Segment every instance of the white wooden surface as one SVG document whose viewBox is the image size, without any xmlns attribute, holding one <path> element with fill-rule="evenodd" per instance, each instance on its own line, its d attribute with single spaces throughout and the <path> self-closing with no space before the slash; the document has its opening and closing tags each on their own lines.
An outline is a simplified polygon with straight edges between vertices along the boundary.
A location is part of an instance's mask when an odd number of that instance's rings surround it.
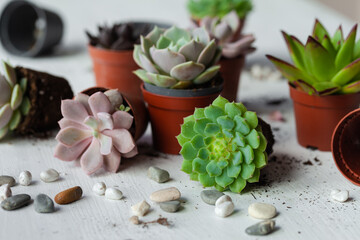
<svg viewBox="0 0 360 240">
<path fill-rule="evenodd" d="M 256 111 L 267 120 L 268 113 L 278 109 L 282 111 L 286 119 L 286 123 L 270 122 L 274 128 L 279 129 L 275 133 L 276 139 L 275 152 L 267 167 L 262 172 L 261 183 L 252 185 L 241 195 L 227 193 L 235 200 L 236 212 L 228 218 L 222 219 L 215 216 L 213 206 L 204 204 L 199 197 L 202 188 L 200 184 L 189 180 L 187 175 L 180 171 L 181 157 L 156 153 L 151 147 L 150 128 L 139 142 L 141 154 L 135 158 L 122 163 L 120 171 L 116 174 L 110 174 L 103 172 L 91 177 L 84 174 L 76 162 L 68 163 L 53 158 L 53 150 L 56 143 L 53 139 L 8 138 L 0 143 L 0 175 L 5 174 L 17 177 L 22 170 L 32 171 L 34 181 L 31 186 L 25 187 L 19 185 L 12 188 L 13 194 L 28 193 L 34 198 L 38 193 L 45 193 L 52 197 L 57 193 L 67 188 L 78 185 L 83 188 L 84 196 L 80 201 L 66 206 L 57 206 L 57 211 L 52 214 L 39 214 L 35 212 L 32 205 L 19 210 L 8 212 L 0 210 L 0 239 L 145 239 L 346 239 L 357 239 L 360 232 L 359 225 L 359 188 L 348 182 L 337 170 L 330 153 L 307 150 L 299 146 L 296 141 L 292 105 L 288 95 L 286 82 L 257 81 L 245 72 L 242 76 L 240 98 L 251 109 Z M 96 23 L 118 21 L 126 19 L 144 19 L 173 22 L 183 26 L 188 26 L 187 14 L 184 5 L 184 0 L 166 0 L 98 1 L 74 0 L 50 1 L 42 0 L 36 2 L 60 12 L 66 21 L 66 34 L 63 45 L 55 56 L 27 59 L 10 56 L 4 50 L 0 49 L 1 58 L 9 59 L 11 63 L 48 71 L 66 77 L 77 92 L 94 84 L 94 78 L 91 68 L 91 62 L 85 47 L 87 41 L 84 34 L 84 28 L 95 29 Z M 249 58 L 249 63 L 265 62 L 264 54 L 269 53 L 286 56 L 285 48 L 279 30 L 283 29 L 300 36 L 303 40 L 310 30 L 315 17 L 319 17 L 333 32 L 339 23 L 344 23 L 346 32 L 352 24 L 345 18 L 311 1 L 297 0 L 281 0 L 263 1 L 257 0 L 254 11 L 248 19 L 246 31 L 255 33 L 258 39 L 256 44 L 259 50 Z M 144 199 L 150 202 L 149 196 L 154 190 L 174 186 L 180 189 L 185 203 L 181 211 L 173 214 L 163 212 L 156 204 L 152 204 L 151 212 L 142 220 L 148 221 L 157 219 L 161 215 L 167 218 L 172 224 L 171 228 L 153 224 L 146 228 L 130 224 L 128 219 L 131 215 L 130 206 Z M 257 222 L 247 215 L 247 206 L 256 201 L 270 203 L 276 206 L 279 213 L 276 218 L 277 230 L 267 237 L 249 237 L 244 232 L 245 228 Z M 103 181 L 109 186 L 117 186 L 123 191 L 125 198 L 120 201 L 111 201 L 92 194 L 91 190 L 93 183 Z M 169 170 L 172 180 L 161 185 L 146 178 L 146 170 L 151 164 Z M 39 172 L 51 167 L 61 171 L 61 181 L 45 184 L 39 180 Z M 333 202 L 329 200 L 329 194 L 332 188 L 349 189 L 351 200 L 343 204 Z M 266 104 L 267 99 L 287 99 L 279 106 L 270 106 Z M 303 165 L 309 159 L 313 165 Z M 7 1 L 1 0 L 0 7 Z"/>
</svg>

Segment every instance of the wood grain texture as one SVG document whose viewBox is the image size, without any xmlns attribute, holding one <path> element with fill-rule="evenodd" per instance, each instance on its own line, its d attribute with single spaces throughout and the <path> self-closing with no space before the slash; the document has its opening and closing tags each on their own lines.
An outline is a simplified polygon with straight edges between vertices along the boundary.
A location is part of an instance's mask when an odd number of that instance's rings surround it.
<svg viewBox="0 0 360 240">
<path fill-rule="evenodd" d="M 21 171 L 28 170 L 33 174 L 33 183 L 29 186 L 16 186 L 12 188 L 13 194 L 27 193 L 34 199 L 38 193 L 44 193 L 54 198 L 57 193 L 74 186 L 82 186 L 83 196 L 81 200 L 65 206 L 56 205 L 56 212 L 51 214 L 40 214 L 35 211 L 33 205 L 11 212 L 0 210 L 0 239 L 81 239 L 87 240 L 110 239 L 261 239 L 245 235 L 245 228 L 259 221 L 248 216 L 247 211 L 248 206 L 255 201 L 274 204 L 279 212 L 275 219 L 278 227 L 274 233 L 265 239 L 353 239 L 360 234 L 358 223 L 360 221 L 359 206 L 360 193 L 358 188 L 347 181 L 337 170 L 330 153 L 307 150 L 299 146 L 296 141 L 293 113 L 286 82 L 257 81 L 245 71 L 242 76 L 240 98 L 252 110 L 256 111 L 267 122 L 267 115 L 274 110 L 281 110 L 286 120 L 286 123 L 270 122 L 275 131 L 276 142 L 273 157 L 269 160 L 269 164 L 261 173 L 261 183 L 250 185 L 241 195 L 228 193 L 233 199 L 236 210 L 230 217 L 223 219 L 215 216 L 214 207 L 201 202 L 200 193 L 204 188 L 198 183 L 190 181 L 187 175 L 179 170 L 183 159 L 179 156 L 167 155 L 158 153 L 151 149 L 150 127 L 142 139 L 138 141 L 140 154 L 133 159 L 123 161 L 120 170 L 117 174 L 110 174 L 102 171 L 91 177 L 84 174 L 80 168 L 78 162 L 63 162 L 54 158 L 53 153 L 56 142 L 53 138 L 55 134 L 47 139 L 16 138 L 11 136 L 0 142 L 0 174 L 12 175 L 17 178 Z M 166 20 L 170 22 L 178 22 L 183 26 L 188 26 L 187 15 L 184 6 L 185 0 L 150 1 L 146 0 L 95 2 L 66 0 L 53 2 L 42 0 L 35 2 L 58 10 L 68 23 L 63 47 L 57 52 L 57 56 L 27 59 L 10 56 L 0 48 L 0 55 L 5 59 L 10 59 L 11 63 L 46 71 L 65 77 L 70 81 L 74 91 L 78 92 L 94 84 L 94 77 L 91 68 L 91 62 L 86 49 L 85 28 L 95 29 L 95 24 L 125 19 L 135 19 L 141 15 L 143 19 Z M 249 61 L 256 62 L 264 60 L 264 54 L 277 52 L 284 55 L 285 45 L 280 39 L 279 28 L 285 27 L 295 33 L 301 29 L 305 29 L 304 35 L 310 32 L 313 16 L 318 15 L 322 20 L 350 25 L 348 20 L 309 1 L 272 0 L 274 1 L 255 1 L 256 9 L 247 22 L 247 29 L 253 29 L 258 39 L 259 50 Z M 149 200 L 150 194 L 158 189 L 175 186 L 181 191 L 184 202 L 183 209 L 176 213 L 164 213 L 158 205 Z M 148 221 L 157 219 L 160 215 L 167 218 L 172 224 L 170 228 L 154 224 L 146 227 L 132 225 L 128 220 L 131 215 L 130 207 L 143 200 L 150 202 L 152 211 L 141 220 Z M 112 201 L 93 194 L 91 188 L 97 181 L 104 181 L 109 187 L 118 186 L 124 194 L 124 200 Z M 170 172 L 171 179 L 168 183 L 159 184 L 146 178 L 147 167 L 155 165 Z M 351 199 L 344 204 L 332 202 L 329 197 L 332 188 L 349 189 Z M 53 168 L 61 172 L 61 180 L 53 183 L 40 182 L 39 173 L 49 168 Z M 267 100 L 285 99 L 280 106 L 268 105 Z M 306 11 L 306 23 L 296 20 L 305 18 L 304 11 Z M 280 17 L 293 14 L 287 21 Z M 274 5 L 280 8 L 269 11 Z M 303 165 L 310 160 L 313 165 Z M 290 11 L 282 11 L 286 7 Z"/>
</svg>

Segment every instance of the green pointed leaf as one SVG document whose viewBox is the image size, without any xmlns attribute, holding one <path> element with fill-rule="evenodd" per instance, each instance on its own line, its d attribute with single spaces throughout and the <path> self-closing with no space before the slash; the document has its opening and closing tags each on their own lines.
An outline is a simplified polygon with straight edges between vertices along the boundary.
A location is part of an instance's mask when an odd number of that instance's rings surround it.
<svg viewBox="0 0 360 240">
<path fill-rule="evenodd" d="M 199 173 L 199 174 L 203 174 L 207 172 L 206 171 L 207 161 L 204 160 L 200 158 L 195 158 L 192 162 L 192 167 L 193 171 Z"/>
<path fill-rule="evenodd" d="M 360 38 L 356 43 L 354 47 L 353 59 L 357 59 L 360 58 Z"/>
<path fill-rule="evenodd" d="M 242 113 L 244 113 L 248 110 L 247 109 L 244 105 L 244 104 L 239 102 L 234 104 L 240 109 Z"/>
<path fill-rule="evenodd" d="M 241 152 L 242 151 L 238 151 L 236 152 L 232 152 L 231 155 L 231 159 L 232 165 L 238 165 L 242 163 L 243 156 Z"/>
<path fill-rule="evenodd" d="M 248 135 L 246 136 L 246 140 L 249 145 L 254 149 L 257 149 L 259 147 L 260 143 L 260 137 L 258 133 L 255 129 L 252 129 Z"/>
<path fill-rule="evenodd" d="M 252 177 L 248 179 L 247 178 L 247 182 L 252 183 L 259 182 L 260 174 L 260 169 L 255 169 L 255 170 Z"/>
<path fill-rule="evenodd" d="M 189 32 L 183 29 L 179 28 L 175 26 L 172 27 L 168 29 L 164 32 L 164 36 L 171 40 L 171 41 L 176 42 L 181 39 L 183 38 L 188 41 L 190 41 L 191 37 Z"/>
<path fill-rule="evenodd" d="M 226 113 L 229 117 L 234 119 L 234 117 L 239 115 L 240 117 L 243 113 L 239 107 L 233 102 L 231 103 L 226 103 L 225 106 L 225 111 Z"/>
<path fill-rule="evenodd" d="M 198 153 L 197 157 L 200 158 L 204 160 L 208 160 L 209 158 L 210 153 L 208 149 L 206 148 L 201 148 Z"/>
<path fill-rule="evenodd" d="M 331 42 L 331 41 L 328 36 L 325 36 L 322 41 L 321 44 L 325 49 L 329 52 L 333 59 L 335 59 L 337 53 Z"/>
<path fill-rule="evenodd" d="M 356 35 L 357 25 L 355 25 L 350 32 L 347 38 L 341 46 L 336 57 L 335 62 L 336 70 L 338 71 L 346 66 L 351 63 L 353 56 Z"/>
<path fill-rule="evenodd" d="M 245 112 L 243 116 L 246 120 L 248 125 L 253 129 L 257 127 L 258 123 L 258 118 L 255 112 L 250 111 L 246 111 L 248 112 Z"/>
<path fill-rule="evenodd" d="M 231 191 L 235 193 L 239 193 L 245 188 L 246 184 L 246 180 L 245 180 L 240 177 L 238 177 L 229 187 Z"/>
<path fill-rule="evenodd" d="M 291 58 L 293 61 L 296 67 L 302 70 L 306 69 L 305 68 L 304 61 L 304 47 L 302 43 L 296 38 L 294 36 L 290 36 L 286 33 L 283 30 L 282 32 L 283 36 L 286 42 Z"/>
<path fill-rule="evenodd" d="M 212 136 L 204 138 L 205 145 L 207 145 L 207 146 L 214 142 L 215 138 Z"/>
<path fill-rule="evenodd" d="M 11 108 L 14 110 L 16 110 L 21 104 L 23 96 L 23 93 L 19 84 L 16 84 L 13 89 L 12 91 L 11 98 Z"/>
<path fill-rule="evenodd" d="M 254 163 L 257 169 L 258 168 L 263 168 L 267 163 L 267 159 L 264 152 L 262 152 L 258 150 L 254 150 Z"/>
<path fill-rule="evenodd" d="M 208 123 L 206 126 L 204 131 L 207 136 L 211 136 L 215 135 L 220 132 L 220 128 L 217 124 L 213 123 Z"/>
<path fill-rule="evenodd" d="M 197 134 L 194 130 L 194 124 L 196 124 L 192 121 L 187 121 L 187 122 L 181 125 L 181 134 L 185 136 L 183 137 L 190 138 L 190 139 L 197 135 Z"/>
<path fill-rule="evenodd" d="M 246 135 L 250 132 L 250 128 L 246 120 L 247 119 L 242 118 L 242 117 L 238 115 L 234 118 L 236 125 L 235 130 L 236 132 L 240 132 L 241 134 Z"/>
<path fill-rule="evenodd" d="M 360 59 L 357 59 L 338 72 L 331 80 L 331 82 L 335 83 L 338 85 L 344 85 L 352 80 L 356 75 L 360 73 Z"/>
<path fill-rule="evenodd" d="M 221 116 L 217 118 L 217 123 L 220 124 L 223 129 L 232 130 L 234 128 L 235 124 L 235 123 L 230 117 L 226 116 Z"/>
<path fill-rule="evenodd" d="M 197 181 L 199 181 L 199 174 L 194 172 L 193 171 L 190 175 L 190 180 Z"/>
<path fill-rule="evenodd" d="M 212 122 L 208 119 L 205 118 L 197 120 L 195 122 L 194 128 L 195 132 L 196 132 L 202 135 L 205 135 L 205 129 L 207 124 Z"/>
<path fill-rule="evenodd" d="M 157 86 L 166 88 L 170 88 L 176 84 L 178 82 L 174 78 L 164 75 L 147 72 L 147 76 L 150 82 Z"/>
<path fill-rule="evenodd" d="M 20 123 L 21 119 L 21 114 L 19 110 L 15 110 L 17 111 L 14 111 L 12 116 L 8 124 L 10 130 L 12 131 L 16 129 Z"/>
<path fill-rule="evenodd" d="M 248 164 L 249 164 L 253 162 L 254 158 L 254 152 L 252 148 L 248 145 L 244 146 L 246 147 L 240 147 L 240 149 L 243 155 L 244 159 L 247 165 Z"/>
<path fill-rule="evenodd" d="M 154 44 L 157 42 L 161 35 L 162 34 L 164 33 L 164 30 L 156 26 L 154 28 L 146 37 L 148 39 Z"/>
<path fill-rule="evenodd" d="M 29 113 L 31 106 L 31 105 L 30 101 L 28 97 L 23 97 L 23 100 L 21 105 L 20 106 L 20 110 L 23 116 L 25 116 Z"/>
<path fill-rule="evenodd" d="M 150 56 L 149 50 L 153 45 L 152 41 L 150 39 L 146 38 L 145 38 L 142 36 L 140 36 L 140 44 L 141 50 L 150 60 L 151 58 L 151 54 Z"/>
<path fill-rule="evenodd" d="M 315 83 L 313 86 L 316 90 L 317 95 L 321 96 L 330 95 L 339 91 L 340 89 L 341 91 L 341 87 L 336 84 L 332 82 L 317 82 L 319 83 Z"/>
<path fill-rule="evenodd" d="M 216 65 L 208 68 L 194 79 L 193 82 L 195 84 L 202 84 L 209 81 L 215 77 L 218 73 L 220 69 L 220 66 L 218 65 Z"/>
<path fill-rule="evenodd" d="M 331 41 L 333 45 L 335 50 L 338 51 L 344 40 L 341 24 L 339 27 L 332 38 L 331 37 Z"/>
<path fill-rule="evenodd" d="M 202 136 L 198 134 L 199 135 L 194 136 L 191 140 L 192 145 L 197 149 L 199 149 L 203 147 L 205 147 L 205 145 L 204 141 L 203 136 Z"/>
<path fill-rule="evenodd" d="M 198 119 L 196 120 L 203 118 L 205 118 L 204 109 L 205 108 L 195 108 L 194 115 L 195 119 Z"/>
<path fill-rule="evenodd" d="M 184 118 L 184 123 L 191 122 L 195 122 L 195 119 L 193 115 L 191 115 Z"/>
<path fill-rule="evenodd" d="M 241 165 L 230 165 L 227 169 L 227 171 L 228 177 L 235 178 L 237 178 L 239 175 L 241 171 Z"/>
<path fill-rule="evenodd" d="M 17 79 L 15 70 L 11 65 L 4 61 L 2 61 L 3 67 L 5 78 L 8 82 L 11 87 L 15 87 L 13 86 L 17 83 Z"/>
<path fill-rule="evenodd" d="M 223 129 L 222 132 L 225 136 L 227 138 L 232 139 L 234 137 L 233 132 Z"/>
<path fill-rule="evenodd" d="M 170 39 L 162 35 L 156 43 L 156 48 L 160 49 L 164 49 L 168 47 L 170 45 L 171 41 Z M 150 45 L 149 49 L 151 47 Z"/>
<path fill-rule="evenodd" d="M 146 71 L 142 69 L 139 69 L 135 71 L 132 72 L 143 81 L 148 83 L 152 84 L 152 83 L 149 79 L 147 75 L 147 72 Z"/>
<path fill-rule="evenodd" d="M 181 168 L 182 171 L 186 173 L 191 174 L 192 172 L 192 161 L 184 160 L 183 160 Z"/>
<path fill-rule="evenodd" d="M 230 102 L 225 98 L 219 95 L 213 102 L 212 105 L 213 105 L 220 108 L 225 111 L 225 105 Z"/>
<path fill-rule="evenodd" d="M 349 83 L 351 84 L 346 85 L 341 89 L 341 93 L 345 94 L 349 94 L 356 93 L 360 92 L 360 80 L 358 80 L 354 82 Z"/>
<path fill-rule="evenodd" d="M 255 171 L 255 165 L 254 163 L 250 164 L 246 164 L 244 161 L 241 166 L 242 166 L 241 173 L 241 178 L 246 179 L 248 179 L 252 177 Z"/>
<path fill-rule="evenodd" d="M 217 164 L 221 170 L 222 169 L 223 169 L 227 167 L 229 163 L 227 163 L 229 162 L 224 159 L 223 159 L 219 161 L 218 160 Z"/>
<path fill-rule="evenodd" d="M 190 142 L 188 142 L 184 144 L 180 152 L 184 159 L 187 160 L 192 161 L 195 157 L 196 159 L 197 153 L 197 148 L 196 150 Z"/>
<path fill-rule="evenodd" d="M 330 36 L 327 31 L 324 27 L 317 18 L 315 21 L 315 25 L 314 25 L 312 37 L 320 41 L 322 41 L 322 40 L 326 35 L 329 39 L 329 37 Z"/>
<path fill-rule="evenodd" d="M 215 185 L 214 185 L 217 190 L 221 192 L 222 192 L 226 190 L 226 188 L 224 188 L 219 185 L 215 183 Z"/>
<path fill-rule="evenodd" d="M 142 68 L 142 66 L 140 58 L 140 54 L 142 51 L 140 45 L 134 45 L 133 56 L 133 58 L 137 65 Z M 133 73 L 135 73 L 134 71 Z"/>
<path fill-rule="evenodd" d="M 217 118 L 226 114 L 224 112 L 221 108 L 211 105 L 205 108 L 204 113 L 206 117 L 207 118 L 211 120 L 215 123 L 217 122 Z"/>
<path fill-rule="evenodd" d="M 27 78 L 23 77 L 25 78 L 21 78 L 20 82 L 20 86 L 23 93 L 25 92 L 27 88 L 27 84 L 28 82 Z"/>
<path fill-rule="evenodd" d="M 210 177 L 215 177 L 221 175 L 222 171 L 220 167 L 218 166 L 216 161 L 214 160 L 213 160 L 206 166 L 206 170 Z"/>
<path fill-rule="evenodd" d="M 215 182 L 220 186 L 224 188 L 225 188 L 232 183 L 235 179 L 230 177 L 228 177 L 227 170 L 226 168 L 225 168 L 220 176 L 216 176 L 215 178 Z"/>
<path fill-rule="evenodd" d="M 215 185 L 215 179 L 214 177 L 210 177 L 209 175 L 205 173 L 206 174 L 199 174 L 199 180 L 201 184 L 205 187 L 210 187 Z"/>
<path fill-rule="evenodd" d="M 310 95 L 311 95 L 317 92 L 315 88 L 312 85 L 305 82 L 301 80 L 296 80 L 298 81 L 294 81 L 293 84 L 297 87 L 295 88 L 300 89 L 302 90 Z"/>
<path fill-rule="evenodd" d="M 233 140 L 233 144 L 235 143 L 236 145 L 240 147 L 244 147 L 246 143 L 245 140 L 244 136 L 240 133 L 239 132 L 235 132 L 235 138 Z"/>
<path fill-rule="evenodd" d="M 178 134 L 180 135 L 176 136 L 177 139 L 179 144 L 181 145 L 179 146 L 183 146 L 183 144 L 184 144 L 190 140 L 190 139 L 183 136 L 183 134 Z"/>
<path fill-rule="evenodd" d="M 256 149 L 259 151 L 264 152 L 266 150 L 267 144 L 267 140 L 263 134 L 262 132 L 258 132 L 260 139 L 260 144 L 258 148 Z"/>
</svg>

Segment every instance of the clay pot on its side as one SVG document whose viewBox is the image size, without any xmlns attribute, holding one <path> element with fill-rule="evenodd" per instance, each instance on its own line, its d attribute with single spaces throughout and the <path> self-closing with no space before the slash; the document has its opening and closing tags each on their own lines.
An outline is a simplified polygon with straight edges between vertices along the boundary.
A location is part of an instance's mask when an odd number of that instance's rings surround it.
<svg viewBox="0 0 360 240">
<path fill-rule="evenodd" d="M 220 66 L 221 66 L 220 71 L 221 74 L 224 80 L 224 87 L 222 93 L 221 91 L 221 96 L 222 96 L 230 101 L 236 101 L 240 79 L 240 75 L 245 62 L 245 57 L 246 56 L 242 55 L 235 58 L 221 58 L 219 62 Z"/>
<path fill-rule="evenodd" d="M 141 87 L 145 100 L 148 104 L 148 109 L 151 123 L 154 148 L 162 152 L 170 154 L 179 154 L 181 148 L 176 138 L 176 136 L 180 134 L 181 128 L 180 126 L 183 122 L 183 118 L 193 114 L 196 107 L 205 107 L 211 104 L 220 93 L 222 87 L 222 83 L 214 87 L 200 90 L 197 91 L 192 89 L 187 90 L 171 89 L 166 89 L 147 84 L 147 88 L 143 83 Z M 156 88 L 159 92 L 157 93 L 150 92 Z M 159 94 L 163 90 L 164 94 Z"/>
<path fill-rule="evenodd" d="M 360 93 L 343 95 L 317 96 L 311 96 L 304 92 L 298 90 L 291 86 L 289 86 L 290 90 L 290 95 L 294 103 L 294 110 L 296 122 L 297 136 L 299 144 L 305 147 L 313 147 L 323 151 L 331 151 L 331 140 L 334 129 L 340 120 L 349 112 L 359 107 L 360 101 Z"/>
<path fill-rule="evenodd" d="M 343 175 L 350 181 L 355 184 L 360 186 L 360 109 L 356 109 L 348 114 L 339 122 L 334 131 L 332 139 L 331 148 L 335 162 L 338 168 Z"/>
<path fill-rule="evenodd" d="M 132 134 L 135 141 L 137 140 L 144 134 L 148 124 L 148 115 L 147 110 L 144 103 L 141 99 L 136 98 L 132 98 L 130 99 L 124 94 L 119 91 L 122 95 L 125 102 L 124 106 L 125 105 L 129 106 L 131 110 L 131 114 L 134 118 L 133 125 L 130 130 L 131 134 Z M 88 95 L 90 95 L 89 96 L 99 91 L 104 92 L 109 89 L 105 88 L 97 87 L 92 87 L 81 92 Z"/>
</svg>

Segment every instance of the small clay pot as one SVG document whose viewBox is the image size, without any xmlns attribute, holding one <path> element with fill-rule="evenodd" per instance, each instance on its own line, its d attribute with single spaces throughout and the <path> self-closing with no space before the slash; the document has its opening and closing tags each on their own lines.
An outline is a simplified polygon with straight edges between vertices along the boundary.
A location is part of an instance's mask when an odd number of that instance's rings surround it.
<svg viewBox="0 0 360 240">
<path fill-rule="evenodd" d="M 360 108 L 347 114 L 338 124 L 335 129 L 332 137 L 331 148 L 336 165 L 341 173 L 350 181 L 355 184 L 360 186 Z"/>
<path fill-rule="evenodd" d="M 169 96 L 152 93 L 141 84 L 141 89 L 145 100 L 148 104 L 148 109 L 151 123 L 154 148 L 162 152 L 170 154 L 179 154 L 181 147 L 175 137 L 180 134 L 181 130 L 180 126 L 183 122 L 183 118 L 193 114 L 196 107 L 202 108 L 211 104 L 220 93 L 222 88 L 222 84 L 212 87 L 217 89 L 216 93 L 211 88 L 200 91 L 192 91 L 197 92 L 209 91 L 209 94 L 205 95 L 201 94 L 201 96 L 189 96 L 189 91 L 178 89 L 177 91 L 185 93 L 181 96 Z M 163 88 L 164 91 L 167 91 Z"/>
<path fill-rule="evenodd" d="M 224 58 L 224 57 L 220 59 L 219 63 L 221 67 L 220 72 L 224 80 L 224 87 L 222 93 L 221 91 L 221 96 L 222 96 L 230 101 L 236 101 L 237 97 L 239 83 L 240 79 L 240 75 L 245 62 L 245 57 L 246 56 L 242 55 L 235 58 Z"/>
<path fill-rule="evenodd" d="M 26 57 L 34 57 L 48 52 L 53 49 L 56 45 L 60 43 L 63 33 L 64 26 L 60 17 L 55 13 L 39 7 L 34 4 L 34 3 L 26 1 L 10 1 L 5 7 L 1 15 L 0 22 L 0 38 L 3 45 L 6 50 L 13 54 Z"/>
<path fill-rule="evenodd" d="M 331 140 L 334 129 L 341 119 L 349 112 L 359 107 L 360 101 L 360 93 L 340 95 L 320 96 L 309 95 L 302 91 L 300 91 L 289 85 L 290 91 L 290 95 L 293 100 L 297 132 L 297 136 L 299 144 L 305 147 L 317 148 L 318 150 L 325 151 L 331 151 Z"/>
<path fill-rule="evenodd" d="M 145 132 L 148 124 L 148 115 L 146 107 L 143 101 L 139 99 L 135 98 L 130 99 L 124 94 L 119 91 L 122 95 L 125 102 L 130 108 L 131 110 L 131 114 L 134 118 L 133 126 L 131 127 L 130 131 L 133 136 L 135 141 L 139 139 Z M 95 87 L 91 87 L 81 92 L 90 96 L 95 93 L 99 91 L 104 92 L 108 90 L 107 88 Z"/>
</svg>

